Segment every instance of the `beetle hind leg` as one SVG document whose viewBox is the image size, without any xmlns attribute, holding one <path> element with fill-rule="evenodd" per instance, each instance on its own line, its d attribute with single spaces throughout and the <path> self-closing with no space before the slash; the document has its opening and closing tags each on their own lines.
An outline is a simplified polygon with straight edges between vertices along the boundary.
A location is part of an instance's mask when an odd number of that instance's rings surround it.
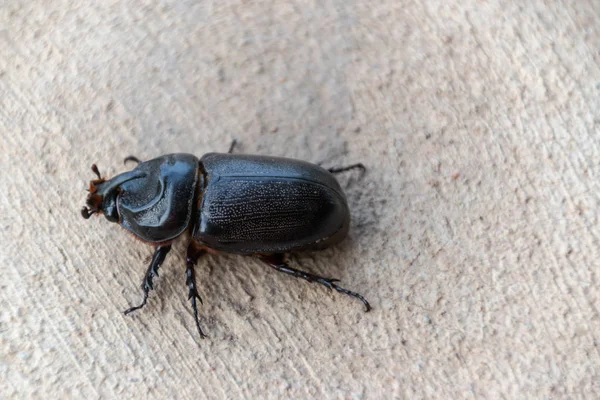
<svg viewBox="0 0 600 400">
<path fill-rule="evenodd" d="M 145 274 L 142 284 L 142 289 L 144 292 L 144 296 L 141 304 L 137 306 L 132 307 L 124 311 L 125 315 L 142 308 L 146 305 L 150 290 L 154 289 L 153 288 L 153 278 L 158 276 L 158 270 L 161 264 L 163 263 L 166 256 L 171 248 L 171 244 L 166 246 L 161 246 L 157 247 L 153 256 L 150 264 Z"/>
<path fill-rule="evenodd" d="M 196 300 L 199 300 L 202 304 L 202 300 L 199 294 L 198 294 L 194 268 L 199 257 L 206 252 L 205 250 L 192 241 L 187 250 L 186 262 L 187 266 L 186 271 L 186 284 L 188 287 L 188 299 L 191 300 L 196 327 L 201 338 L 205 338 L 207 337 L 203 332 L 200 326 L 198 315 L 198 312 Z"/>
<path fill-rule="evenodd" d="M 262 255 L 258 256 L 260 260 L 276 270 L 298 278 L 301 278 L 309 282 L 316 282 L 336 291 L 359 299 L 365 306 L 367 312 L 371 310 L 371 307 L 369 303 L 363 296 L 358 293 L 350 291 L 336 284 L 340 280 L 336 279 L 327 278 L 302 271 L 289 267 L 283 258 L 283 254 L 274 254 L 272 255 Z"/>
</svg>

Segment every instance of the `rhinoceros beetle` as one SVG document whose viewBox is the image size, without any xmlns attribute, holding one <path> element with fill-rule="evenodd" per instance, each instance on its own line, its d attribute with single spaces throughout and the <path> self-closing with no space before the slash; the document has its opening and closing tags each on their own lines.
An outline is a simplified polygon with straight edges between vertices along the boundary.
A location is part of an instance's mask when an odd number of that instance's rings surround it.
<svg viewBox="0 0 600 400">
<path fill-rule="evenodd" d="M 196 300 L 202 302 L 197 289 L 194 267 L 199 257 L 208 252 L 221 252 L 254 256 L 276 270 L 311 282 L 315 282 L 363 301 L 367 312 L 372 308 L 365 298 L 336 284 L 339 280 L 326 278 L 292 268 L 284 261 L 284 254 L 298 251 L 323 249 L 338 243 L 344 239 L 349 229 L 350 215 L 345 195 L 333 174 L 354 169 L 365 169 L 362 164 L 328 170 L 304 161 L 267 156 L 232 154 L 235 140 L 227 153 L 207 153 L 200 159 L 190 154 L 179 153 L 165 155 L 142 163 L 136 157 L 127 157 L 124 162 L 133 161 L 139 163 L 133 170 L 117 175 L 111 179 L 102 178 L 95 164 L 91 167 L 98 179 L 90 181 L 86 205 L 80 212 L 86 220 L 93 214 L 103 214 L 107 220 L 117 223 L 143 241 L 156 247 L 142 283 L 143 299 L 140 305 L 128 309 L 123 313 L 128 314 L 145 306 L 160 266 L 171 249 L 172 242 L 187 231 L 191 234 L 186 257 L 186 280 L 197 329 L 201 338 L 206 337 L 199 324 Z"/>
</svg>

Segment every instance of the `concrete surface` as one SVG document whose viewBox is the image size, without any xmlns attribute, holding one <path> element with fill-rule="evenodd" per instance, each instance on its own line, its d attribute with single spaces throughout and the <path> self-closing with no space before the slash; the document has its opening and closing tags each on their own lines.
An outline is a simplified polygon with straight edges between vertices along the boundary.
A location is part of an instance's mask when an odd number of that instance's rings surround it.
<svg viewBox="0 0 600 400">
<path fill-rule="evenodd" d="M 203 1 L 85 2 L 37 0 L 0 2 L 0 223 L 1 229 L 0 398 L 150 398 L 207 399 L 346 398 L 351 399 L 600 398 L 599 184 L 600 166 L 600 4 L 596 1 L 368 1 Z M 146 309 L 127 317 L 120 312 L 141 299 L 139 285 L 152 249 L 101 218 L 85 221 L 79 216 L 93 161 L 109 176 L 124 170 L 122 159 L 131 153 L 145 159 L 169 152 L 225 151 L 232 137 L 240 139 L 240 152 L 296 157 L 333 167 L 361 161 L 370 168 L 362 181 L 354 172 L 341 177 L 352 209 L 353 223 L 348 240 L 334 249 L 294 257 L 294 266 L 341 278 L 346 287 L 362 292 L 375 308 L 366 315 L 359 302 L 271 271 L 254 260 L 229 255 L 204 257 L 197 268 L 202 297 L 201 322 L 211 339 L 198 341 L 184 286 L 184 243 L 178 244 L 168 258 Z"/>
</svg>

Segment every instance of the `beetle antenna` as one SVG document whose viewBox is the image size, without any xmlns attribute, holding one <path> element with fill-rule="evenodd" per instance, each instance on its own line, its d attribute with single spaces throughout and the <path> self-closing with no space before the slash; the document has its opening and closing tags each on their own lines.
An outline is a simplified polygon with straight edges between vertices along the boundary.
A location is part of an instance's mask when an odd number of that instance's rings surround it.
<svg viewBox="0 0 600 400">
<path fill-rule="evenodd" d="M 99 179 L 102 179 L 101 175 L 98 168 L 96 164 L 92 164 L 91 168 L 94 173 L 96 174 Z"/>
<path fill-rule="evenodd" d="M 81 210 L 81 215 L 82 215 L 84 219 L 89 219 L 91 216 L 92 215 L 98 211 L 96 210 L 91 210 L 84 206 Z"/>
</svg>

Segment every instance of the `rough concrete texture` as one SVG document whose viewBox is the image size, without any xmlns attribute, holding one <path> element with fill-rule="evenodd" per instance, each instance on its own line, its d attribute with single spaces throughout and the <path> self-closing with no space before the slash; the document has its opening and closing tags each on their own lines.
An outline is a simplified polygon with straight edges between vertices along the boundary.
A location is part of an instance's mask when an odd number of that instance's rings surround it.
<svg viewBox="0 0 600 400">
<path fill-rule="evenodd" d="M 0 3 L 0 219 L 2 248 L 0 252 L 0 398 L 141 398 L 214 399 L 301 398 L 338 399 L 598 398 L 600 394 L 599 184 L 600 168 L 600 4 L 596 1 L 397 1 L 204 1 L 85 2 L 37 0 Z M 85 222 L 79 214 L 94 161 L 108 177 L 124 170 L 121 159 L 130 154 L 146 159 L 169 152 L 225 151 L 234 136 L 240 140 L 239 152 L 295 157 L 333 167 L 361 161 L 370 169 L 362 180 L 356 172 L 340 176 L 352 210 L 353 224 L 347 241 L 333 249 L 291 258 L 295 267 L 341 278 L 345 286 L 365 294 L 375 309 L 364 314 L 360 302 L 278 273 L 249 258 L 228 255 L 203 257 L 197 268 L 202 298 L 201 323 L 211 338 L 198 341 L 185 290 L 184 243 L 176 245 L 162 269 L 146 309 L 127 317 L 121 311 L 141 300 L 139 285 L 152 249 L 100 217 Z"/>
</svg>

